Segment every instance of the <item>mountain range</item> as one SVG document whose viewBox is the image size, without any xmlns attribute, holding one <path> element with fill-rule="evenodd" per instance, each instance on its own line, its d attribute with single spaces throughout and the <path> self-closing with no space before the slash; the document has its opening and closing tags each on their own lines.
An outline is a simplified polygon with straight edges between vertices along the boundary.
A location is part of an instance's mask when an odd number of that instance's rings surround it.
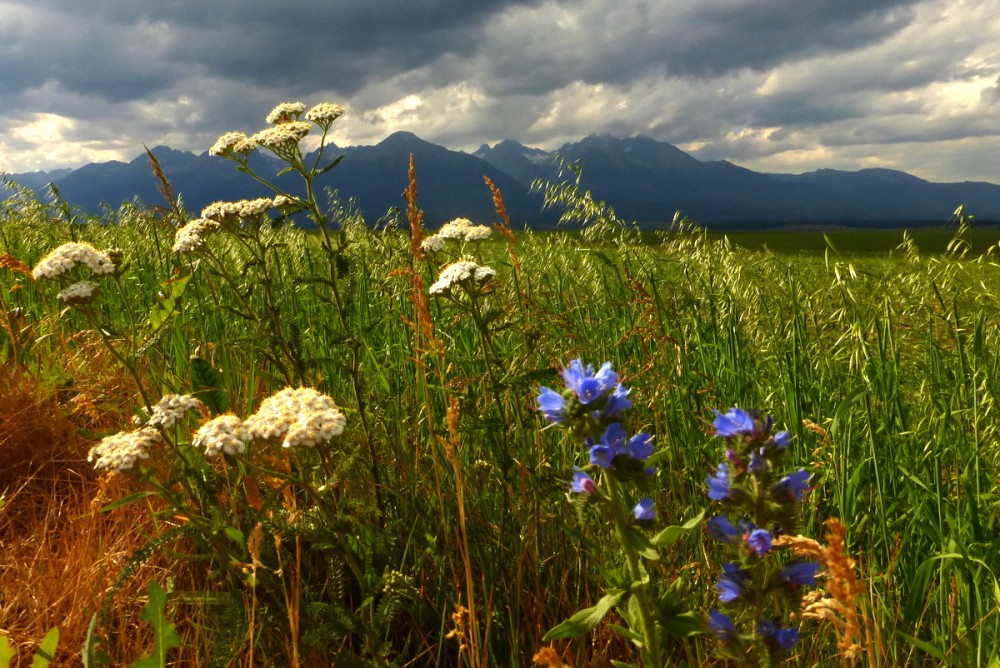
<svg viewBox="0 0 1000 668">
<path fill-rule="evenodd" d="M 814 225 L 884 226 L 944 223 L 960 203 L 980 221 L 1000 221 L 1000 185 L 980 182 L 932 183 L 900 171 L 881 169 L 850 171 L 823 169 L 802 174 L 772 174 L 755 172 L 724 161 L 701 161 L 670 144 L 639 136 L 624 139 L 598 134 L 549 152 L 508 140 L 467 153 L 450 150 L 399 131 L 374 146 L 328 147 L 328 156 L 344 155 L 342 163 L 316 180 L 320 187 L 335 189 L 341 198 L 351 198 L 370 223 L 395 207 L 404 208 L 409 154 L 415 155 L 420 203 L 432 228 L 459 215 L 483 222 L 495 219 L 490 193 L 482 179 L 487 175 L 500 189 L 515 226 L 552 227 L 561 212 L 541 211 L 542 196 L 530 188 L 534 180 L 560 181 L 577 177 L 560 166 L 570 161 L 583 165 L 580 186 L 614 207 L 620 218 L 639 221 L 646 229 L 665 226 L 679 209 L 696 221 L 716 227 Z M 149 203 L 163 203 L 145 154 L 129 162 L 92 163 L 77 169 L 10 175 L 9 179 L 36 190 L 53 183 L 67 201 L 93 213 L 135 199 Z M 272 194 L 266 188 L 238 171 L 228 160 L 161 147 L 151 150 L 189 211 L 196 212 L 212 201 L 241 199 Z M 272 176 L 284 165 L 261 150 L 251 155 L 250 165 L 262 175 Z M 294 193 L 299 184 L 292 174 L 275 177 L 281 185 Z"/>
</svg>

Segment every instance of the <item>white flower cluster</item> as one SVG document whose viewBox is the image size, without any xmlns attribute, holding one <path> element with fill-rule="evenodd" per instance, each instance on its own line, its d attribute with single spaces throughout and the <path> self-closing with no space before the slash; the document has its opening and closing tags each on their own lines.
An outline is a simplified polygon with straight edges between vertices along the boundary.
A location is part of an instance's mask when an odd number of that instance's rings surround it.
<svg viewBox="0 0 1000 668">
<path fill-rule="evenodd" d="M 98 251 L 90 244 L 78 242 L 71 242 L 62 245 L 53 250 L 39 261 L 33 270 L 32 275 L 37 280 L 45 278 L 56 278 L 72 270 L 79 265 L 86 265 L 94 275 L 106 275 L 114 273 L 116 267 L 108 254 Z"/>
<path fill-rule="evenodd" d="M 207 239 L 214 231 L 220 227 L 219 223 L 205 218 L 199 218 L 191 221 L 176 231 L 175 242 L 172 249 L 174 253 L 181 253 L 192 252 L 202 247 Z"/>
<path fill-rule="evenodd" d="M 202 209 L 201 215 L 203 219 L 220 223 L 239 219 L 252 218 L 262 215 L 274 206 L 274 200 L 267 198 L 258 198 L 251 200 L 241 200 L 234 202 L 218 201 L 210 204 Z"/>
<path fill-rule="evenodd" d="M 433 235 L 424 238 L 421 242 L 420 249 L 426 253 L 433 253 L 441 251 L 445 245 L 445 239 L 437 235 Z"/>
<path fill-rule="evenodd" d="M 231 455 L 240 454 L 245 451 L 247 443 L 250 439 L 250 435 L 239 417 L 232 414 L 225 414 L 216 417 L 200 427 L 195 434 L 192 443 L 196 447 L 205 447 L 205 456 L 210 457 L 223 453 Z"/>
<path fill-rule="evenodd" d="M 154 427 L 159 426 L 166 429 L 171 427 L 183 418 L 188 411 L 201 411 L 205 405 L 199 400 L 189 395 L 168 394 L 162 397 L 153 410 L 147 425 Z"/>
<path fill-rule="evenodd" d="M 303 202 L 299 199 L 295 197 L 290 197 L 279 193 L 273 200 L 273 204 L 276 208 L 283 209 L 299 209 L 304 206 Z"/>
<path fill-rule="evenodd" d="M 276 441 L 282 438 L 282 447 L 314 446 L 328 442 L 343 432 L 346 422 L 345 416 L 330 397 L 310 388 L 293 388 L 289 387 L 263 401 L 258 411 L 243 423 L 251 438 L 266 441 Z"/>
<path fill-rule="evenodd" d="M 491 229 L 487 226 L 473 224 L 468 218 L 457 218 L 445 224 L 437 231 L 436 236 L 446 239 L 452 239 L 462 241 L 476 241 L 488 239 L 491 234 Z"/>
<path fill-rule="evenodd" d="M 243 132 L 234 131 L 228 132 L 221 136 L 209 150 L 209 154 L 213 156 L 224 156 L 231 153 L 248 153 L 256 149 L 256 144 Z"/>
<path fill-rule="evenodd" d="M 57 294 L 57 299 L 60 301 L 70 305 L 83 304 L 89 302 L 96 294 L 99 288 L 98 284 L 91 281 L 81 281 L 72 284 Z"/>
<path fill-rule="evenodd" d="M 289 121 L 264 129 L 252 136 L 251 140 L 264 147 L 277 151 L 296 144 L 308 134 L 313 127 L 309 122 Z"/>
<path fill-rule="evenodd" d="M 482 266 L 469 256 L 465 256 L 460 260 L 448 265 L 442 269 L 438 280 L 428 288 L 431 295 L 448 295 L 455 285 L 461 285 L 467 288 L 472 285 L 480 286 L 491 280 L 495 275 L 495 270 L 487 266 Z"/>
<path fill-rule="evenodd" d="M 311 108 L 306 114 L 306 118 L 322 126 L 327 126 L 345 113 L 345 108 L 339 104 L 331 103 L 319 103 Z"/>
<path fill-rule="evenodd" d="M 296 120 L 305 110 L 305 105 L 300 102 L 285 102 L 277 105 L 266 117 L 266 122 L 273 124 L 278 124 L 287 123 Z"/>
<path fill-rule="evenodd" d="M 132 468 L 137 460 L 149 458 L 149 449 L 162 441 L 161 433 L 156 429 L 149 426 L 132 432 L 121 432 L 103 439 L 88 452 L 88 462 L 92 462 L 97 469 L 120 471 Z"/>
</svg>

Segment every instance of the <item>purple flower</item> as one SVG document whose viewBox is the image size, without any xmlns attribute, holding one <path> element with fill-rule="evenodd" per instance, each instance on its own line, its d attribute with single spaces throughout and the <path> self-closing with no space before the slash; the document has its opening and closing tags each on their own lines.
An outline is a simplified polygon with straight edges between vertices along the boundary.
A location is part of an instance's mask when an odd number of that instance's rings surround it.
<svg viewBox="0 0 1000 668">
<path fill-rule="evenodd" d="M 745 540 L 747 544 L 758 556 L 762 556 L 770 550 L 772 545 L 772 536 L 770 532 L 764 529 L 757 528 L 751 531 L 747 536 Z"/>
<path fill-rule="evenodd" d="M 747 412 L 737 408 L 731 408 L 727 413 L 723 414 L 716 410 L 713 410 L 716 416 L 713 425 L 716 430 L 716 436 L 727 437 L 756 433 L 757 427 L 755 420 Z"/>
<path fill-rule="evenodd" d="M 790 435 L 788 431 L 781 431 L 774 435 L 773 442 L 778 448 L 782 450 L 786 449 L 790 441 Z"/>
<path fill-rule="evenodd" d="M 780 573 L 782 578 L 788 585 L 793 587 L 803 585 L 807 585 L 812 586 L 816 584 L 816 574 L 820 567 L 819 563 L 808 561 L 791 561 L 782 568 Z"/>
<path fill-rule="evenodd" d="M 709 612 L 709 618 L 708 627 L 722 642 L 727 643 L 733 642 L 736 638 L 736 631 L 733 621 L 726 614 L 714 609 Z"/>
<path fill-rule="evenodd" d="M 729 477 L 729 466 L 725 463 L 721 463 L 718 468 L 716 473 L 707 477 L 706 482 L 708 486 L 708 495 L 711 500 L 723 500 L 729 497 L 731 490 L 731 481 Z"/>
<path fill-rule="evenodd" d="M 642 521 L 647 520 L 652 520 L 656 518 L 656 513 L 653 500 L 649 498 L 644 498 L 637 504 L 633 510 L 634 515 L 636 520 Z"/>
<path fill-rule="evenodd" d="M 741 539 L 741 532 L 731 522 L 726 516 L 715 516 L 708 523 L 708 532 L 711 537 L 716 540 L 725 543 L 735 543 Z"/>
<path fill-rule="evenodd" d="M 719 599 L 723 602 L 730 602 L 738 598 L 743 592 L 744 588 L 752 576 L 749 570 L 740 568 L 738 564 L 734 563 L 723 563 L 723 574 L 716 583 L 716 588 L 719 593 Z"/>
<path fill-rule="evenodd" d="M 591 447 L 589 451 L 590 461 L 593 465 L 603 468 L 610 468 L 616 453 L 610 446 L 599 444 Z"/>
<path fill-rule="evenodd" d="M 540 393 L 537 398 L 538 408 L 550 422 L 559 423 L 563 422 L 565 418 L 565 398 L 560 394 L 546 387 L 542 386 L 540 389 Z"/>
<path fill-rule="evenodd" d="M 589 404 L 616 386 L 618 382 L 617 374 L 611 368 L 611 363 L 607 362 L 602 365 L 599 370 L 595 373 L 592 365 L 583 365 L 582 360 L 576 359 L 563 371 L 562 375 L 567 387 L 572 390 L 583 404 Z"/>
<path fill-rule="evenodd" d="M 624 411 L 632 407 L 632 402 L 628 399 L 629 389 L 618 385 L 609 397 L 607 402 L 603 410 L 602 416 L 609 419 L 616 418 Z"/>
<path fill-rule="evenodd" d="M 643 433 L 639 433 L 628 440 L 626 446 L 628 454 L 633 458 L 640 461 L 644 461 L 650 457 L 654 452 L 654 448 L 652 444 L 652 438 L 649 434 Z"/>
<path fill-rule="evenodd" d="M 576 493 L 591 494 L 596 491 L 596 485 L 592 478 L 586 473 L 582 471 L 575 471 L 573 480 L 571 484 L 570 490 Z"/>
<path fill-rule="evenodd" d="M 803 492 L 807 491 L 809 487 L 808 482 L 812 475 L 805 469 L 801 469 L 796 472 L 784 477 L 772 487 L 775 496 L 786 499 L 792 498 L 796 501 L 801 501 Z"/>
</svg>

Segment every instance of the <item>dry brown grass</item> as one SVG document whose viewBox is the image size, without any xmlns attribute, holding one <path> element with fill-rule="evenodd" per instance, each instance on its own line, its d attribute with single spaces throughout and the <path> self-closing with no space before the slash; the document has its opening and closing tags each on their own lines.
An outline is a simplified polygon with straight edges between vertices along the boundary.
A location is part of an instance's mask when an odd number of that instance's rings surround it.
<svg viewBox="0 0 1000 668">
<path fill-rule="evenodd" d="M 97 435 L 123 428 L 128 420 L 120 407 L 132 404 L 132 386 L 104 362 L 99 348 L 79 335 L 57 343 L 65 377 L 73 378 L 72 385 L 46 385 L 14 365 L 0 366 L 0 514 L 0 634 L 7 635 L 19 654 L 12 665 L 28 665 L 35 647 L 49 629 L 57 626 L 61 633 L 55 666 L 77 666 L 91 616 L 101 609 L 124 565 L 158 530 L 147 508 L 131 504 L 105 513 L 98 508 L 137 491 L 124 476 L 97 477 L 85 458 Z M 153 577 L 164 583 L 169 566 L 170 577 L 178 578 L 173 565 L 159 560 L 142 565 L 126 582 L 114 600 L 109 619 L 101 624 L 100 634 L 114 639 L 106 651 L 126 662 L 138 657 L 152 636 L 147 624 L 138 621 L 143 595 Z"/>
</svg>

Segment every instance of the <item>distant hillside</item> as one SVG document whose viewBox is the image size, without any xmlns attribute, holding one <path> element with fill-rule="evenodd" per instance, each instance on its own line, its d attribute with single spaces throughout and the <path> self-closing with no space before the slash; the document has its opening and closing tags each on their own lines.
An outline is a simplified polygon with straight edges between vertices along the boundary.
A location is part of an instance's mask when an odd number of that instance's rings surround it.
<svg viewBox="0 0 1000 668">
<path fill-rule="evenodd" d="M 987 183 L 932 183 L 893 169 L 867 169 L 853 172 L 824 169 L 799 175 L 758 173 L 723 161 L 700 161 L 672 145 L 644 137 L 619 138 L 594 135 L 549 152 L 508 141 L 480 147 L 474 154 L 453 151 L 400 131 L 374 146 L 330 147 L 329 156 L 344 155 L 342 164 L 318 180 L 319 187 L 336 189 L 341 198 L 354 198 L 366 219 L 373 222 L 393 207 L 404 208 L 409 154 L 416 156 L 420 203 L 431 228 L 459 215 L 486 222 L 495 219 L 490 194 L 483 181 L 484 174 L 500 187 L 515 225 L 552 226 L 559 212 L 541 212 L 541 195 L 529 192 L 532 181 L 574 178 L 559 172 L 559 157 L 583 164 L 582 187 L 613 206 L 622 218 L 640 221 L 651 228 L 670 221 L 678 209 L 700 222 L 720 226 L 823 225 L 835 224 L 878 226 L 945 221 L 962 202 L 981 221 L 1000 221 L 1000 186 Z M 113 207 L 134 198 L 151 203 L 161 203 L 156 181 L 143 154 L 132 161 L 89 164 L 78 169 L 15 175 L 10 178 L 36 190 L 52 180 L 70 202 L 96 213 L 104 203 Z M 152 150 L 192 214 L 210 202 L 266 195 L 270 192 L 222 159 L 159 147 Z M 253 168 L 272 177 L 282 165 L 262 150 L 251 155 Z M 292 174 L 280 177 L 281 184 L 294 192 L 300 186 Z"/>
</svg>

